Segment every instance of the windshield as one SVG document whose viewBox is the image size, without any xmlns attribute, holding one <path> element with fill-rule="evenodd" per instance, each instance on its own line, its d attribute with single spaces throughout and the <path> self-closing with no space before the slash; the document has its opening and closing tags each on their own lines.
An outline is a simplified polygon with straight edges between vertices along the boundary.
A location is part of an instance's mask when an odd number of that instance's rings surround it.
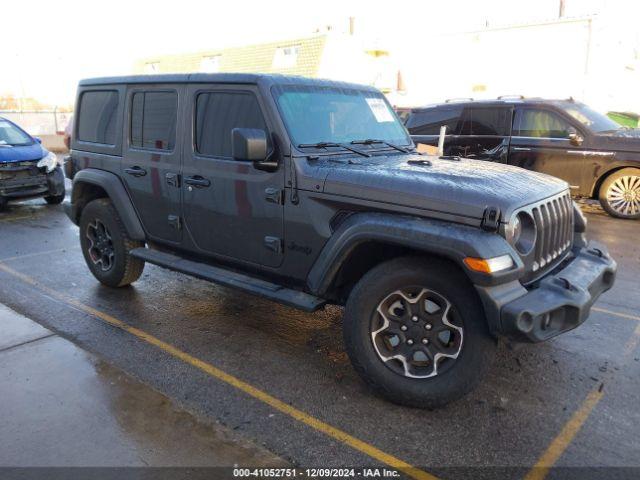
<svg viewBox="0 0 640 480">
<path fill-rule="evenodd" d="M 582 104 L 563 104 L 562 107 L 568 114 L 595 133 L 600 133 L 610 131 L 614 131 L 620 129 L 620 125 L 615 122 L 606 116 Z"/>
<path fill-rule="evenodd" d="M 33 142 L 30 136 L 10 122 L 0 119 L 0 145 L 20 146 L 31 145 Z"/>
<path fill-rule="evenodd" d="M 377 92 L 324 86 L 307 86 L 290 85 L 274 87 L 274 95 L 287 129 L 295 145 L 308 145 L 326 142 L 345 144 L 365 139 L 373 139 L 399 145 L 410 145 L 411 141 L 405 128 L 400 122 L 382 94 Z"/>
</svg>

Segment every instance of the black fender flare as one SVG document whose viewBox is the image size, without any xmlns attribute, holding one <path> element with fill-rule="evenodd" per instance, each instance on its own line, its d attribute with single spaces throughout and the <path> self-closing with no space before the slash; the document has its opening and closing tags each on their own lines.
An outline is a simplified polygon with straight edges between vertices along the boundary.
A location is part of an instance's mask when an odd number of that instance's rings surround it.
<svg viewBox="0 0 640 480">
<path fill-rule="evenodd" d="M 75 174 L 73 181 L 73 191 L 72 191 L 70 208 L 67 208 L 67 214 L 74 223 L 78 226 L 81 212 L 77 201 L 77 197 L 79 190 L 77 187 L 82 184 L 89 184 L 101 187 L 107 194 L 119 215 L 127 231 L 128 236 L 134 240 L 144 241 L 146 237 L 143 227 L 131 200 L 124 186 L 118 176 L 113 173 L 102 170 L 89 168 L 81 170 Z"/>
<path fill-rule="evenodd" d="M 504 238 L 497 233 L 484 231 L 477 227 L 436 220 L 394 214 L 376 213 L 357 213 L 349 216 L 338 228 L 326 243 L 311 269 L 307 278 L 307 284 L 309 291 L 319 296 L 325 295 L 343 264 L 358 245 L 372 241 L 410 248 L 428 254 L 433 254 L 449 259 L 461 267 L 473 284 L 490 286 L 504 283 L 518 278 L 523 274 L 524 266 L 520 258 Z M 511 269 L 491 275 L 474 272 L 466 267 L 463 262 L 465 257 L 490 258 L 504 255 L 509 254 L 516 265 Z"/>
</svg>

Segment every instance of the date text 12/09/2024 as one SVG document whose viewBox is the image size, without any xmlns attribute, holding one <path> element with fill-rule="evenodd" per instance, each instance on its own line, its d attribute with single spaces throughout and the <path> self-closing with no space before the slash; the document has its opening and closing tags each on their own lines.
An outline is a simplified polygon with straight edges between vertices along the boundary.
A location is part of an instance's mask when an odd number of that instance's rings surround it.
<svg viewBox="0 0 640 480">
<path fill-rule="evenodd" d="M 353 468 L 309 468 L 305 469 L 289 468 L 234 468 L 233 475 L 236 478 L 245 478 L 256 477 L 263 478 L 267 477 L 274 478 L 293 478 L 297 477 L 318 478 L 395 478 L 401 476 L 397 470 L 384 468 L 363 468 L 359 469 Z"/>
</svg>

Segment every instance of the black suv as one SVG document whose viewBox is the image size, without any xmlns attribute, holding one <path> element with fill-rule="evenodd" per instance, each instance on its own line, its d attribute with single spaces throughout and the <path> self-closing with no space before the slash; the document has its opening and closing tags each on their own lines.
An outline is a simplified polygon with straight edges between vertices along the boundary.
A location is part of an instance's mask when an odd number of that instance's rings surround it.
<svg viewBox="0 0 640 480">
<path fill-rule="evenodd" d="M 599 199 L 604 209 L 610 214 L 619 218 L 640 219 L 640 130 L 621 126 L 609 118 L 574 100 L 548 100 L 519 97 L 501 97 L 494 101 L 452 101 L 413 110 L 406 121 L 406 125 L 415 142 L 436 146 L 441 125 L 448 126 L 444 153 L 509 164 L 549 174 L 567 181 L 574 195 Z"/>
<path fill-rule="evenodd" d="M 522 341 L 540 342 L 585 322 L 594 301 L 614 283 L 616 265 L 603 247 L 586 243 L 584 218 L 570 198 L 568 186 L 563 180 L 505 165 L 480 168 L 484 163 L 473 160 L 420 155 L 383 95 L 373 87 L 283 76 L 231 74 L 194 74 L 126 77 L 86 80 L 79 84 L 69 175 L 74 177 L 71 203 L 65 204 L 68 215 L 80 228 L 80 245 L 90 271 L 104 285 L 120 288 L 137 280 L 147 262 L 252 293 L 311 312 L 329 303 L 345 306 L 343 332 L 346 349 L 356 370 L 374 389 L 396 402 L 435 408 L 471 390 L 491 363 L 498 334 Z"/>
</svg>

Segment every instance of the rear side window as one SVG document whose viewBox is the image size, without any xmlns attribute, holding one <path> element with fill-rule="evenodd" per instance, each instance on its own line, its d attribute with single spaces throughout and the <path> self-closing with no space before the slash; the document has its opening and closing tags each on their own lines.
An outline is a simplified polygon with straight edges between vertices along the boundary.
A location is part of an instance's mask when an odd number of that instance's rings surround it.
<svg viewBox="0 0 640 480">
<path fill-rule="evenodd" d="M 132 97 L 131 116 L 131 130 L 130 135 L 131 146 L 144 149 L 163 150 L 173 150 L 175 142 L 177 115 L 177 93 L 173 91 L 161 92 L 153 91 L 135 92 Z"/>
<path fill-rule="evenodd" d="M 248 92 L 205 92 L 198 95 L 196 101 L 196 151 L 200 154 L 219 157 L 232 157 L 231 138 L 231 131 L 235 128 L 250 128 L 267 130 L 267 128 L 256 97 Z"/>
<path fill-rule="evenodd" d="M 543 110 L 530 109 L 526 109 L 521 112 L 519 124 L 516 129 L 515 135 L 526 137 L 555 138 L 568 138 L 570 132 L 572 128 L 571 124 L 554 113 Z"/>
<path fill-rule="evenodd" d="M 99 144 L 112 145 L 116 144 L 117 115 L 118 109 L 119 95 L 117 91 L 113 90 L 106 90 L 102 91 L 89 91 L 82 93 L 78 118 L 78 127 L 77 134 L 80 141 Z"/>
<path fill-rule="evenodd" d="M 510 128 L 512 112 L 511 108 L 489 107 L 480 108 L 476 107 L 466 108 L 463 115 L 463 121 L 460 135 L 489 136 L 506 136 L 510 135 Z"/>
<path fill-rule="evenodd" d="M 409 131 L 413 135 L 439 135 L 441 126 L 447 126 L 447 134 L 457 134 L 456 129 L 459 122 L 462 111 L 462 106 L 457 107 L 435 108 L 427 110 L 423 110 L 412 113 L 408 120 L 406 125 Z"/>
</svg>

